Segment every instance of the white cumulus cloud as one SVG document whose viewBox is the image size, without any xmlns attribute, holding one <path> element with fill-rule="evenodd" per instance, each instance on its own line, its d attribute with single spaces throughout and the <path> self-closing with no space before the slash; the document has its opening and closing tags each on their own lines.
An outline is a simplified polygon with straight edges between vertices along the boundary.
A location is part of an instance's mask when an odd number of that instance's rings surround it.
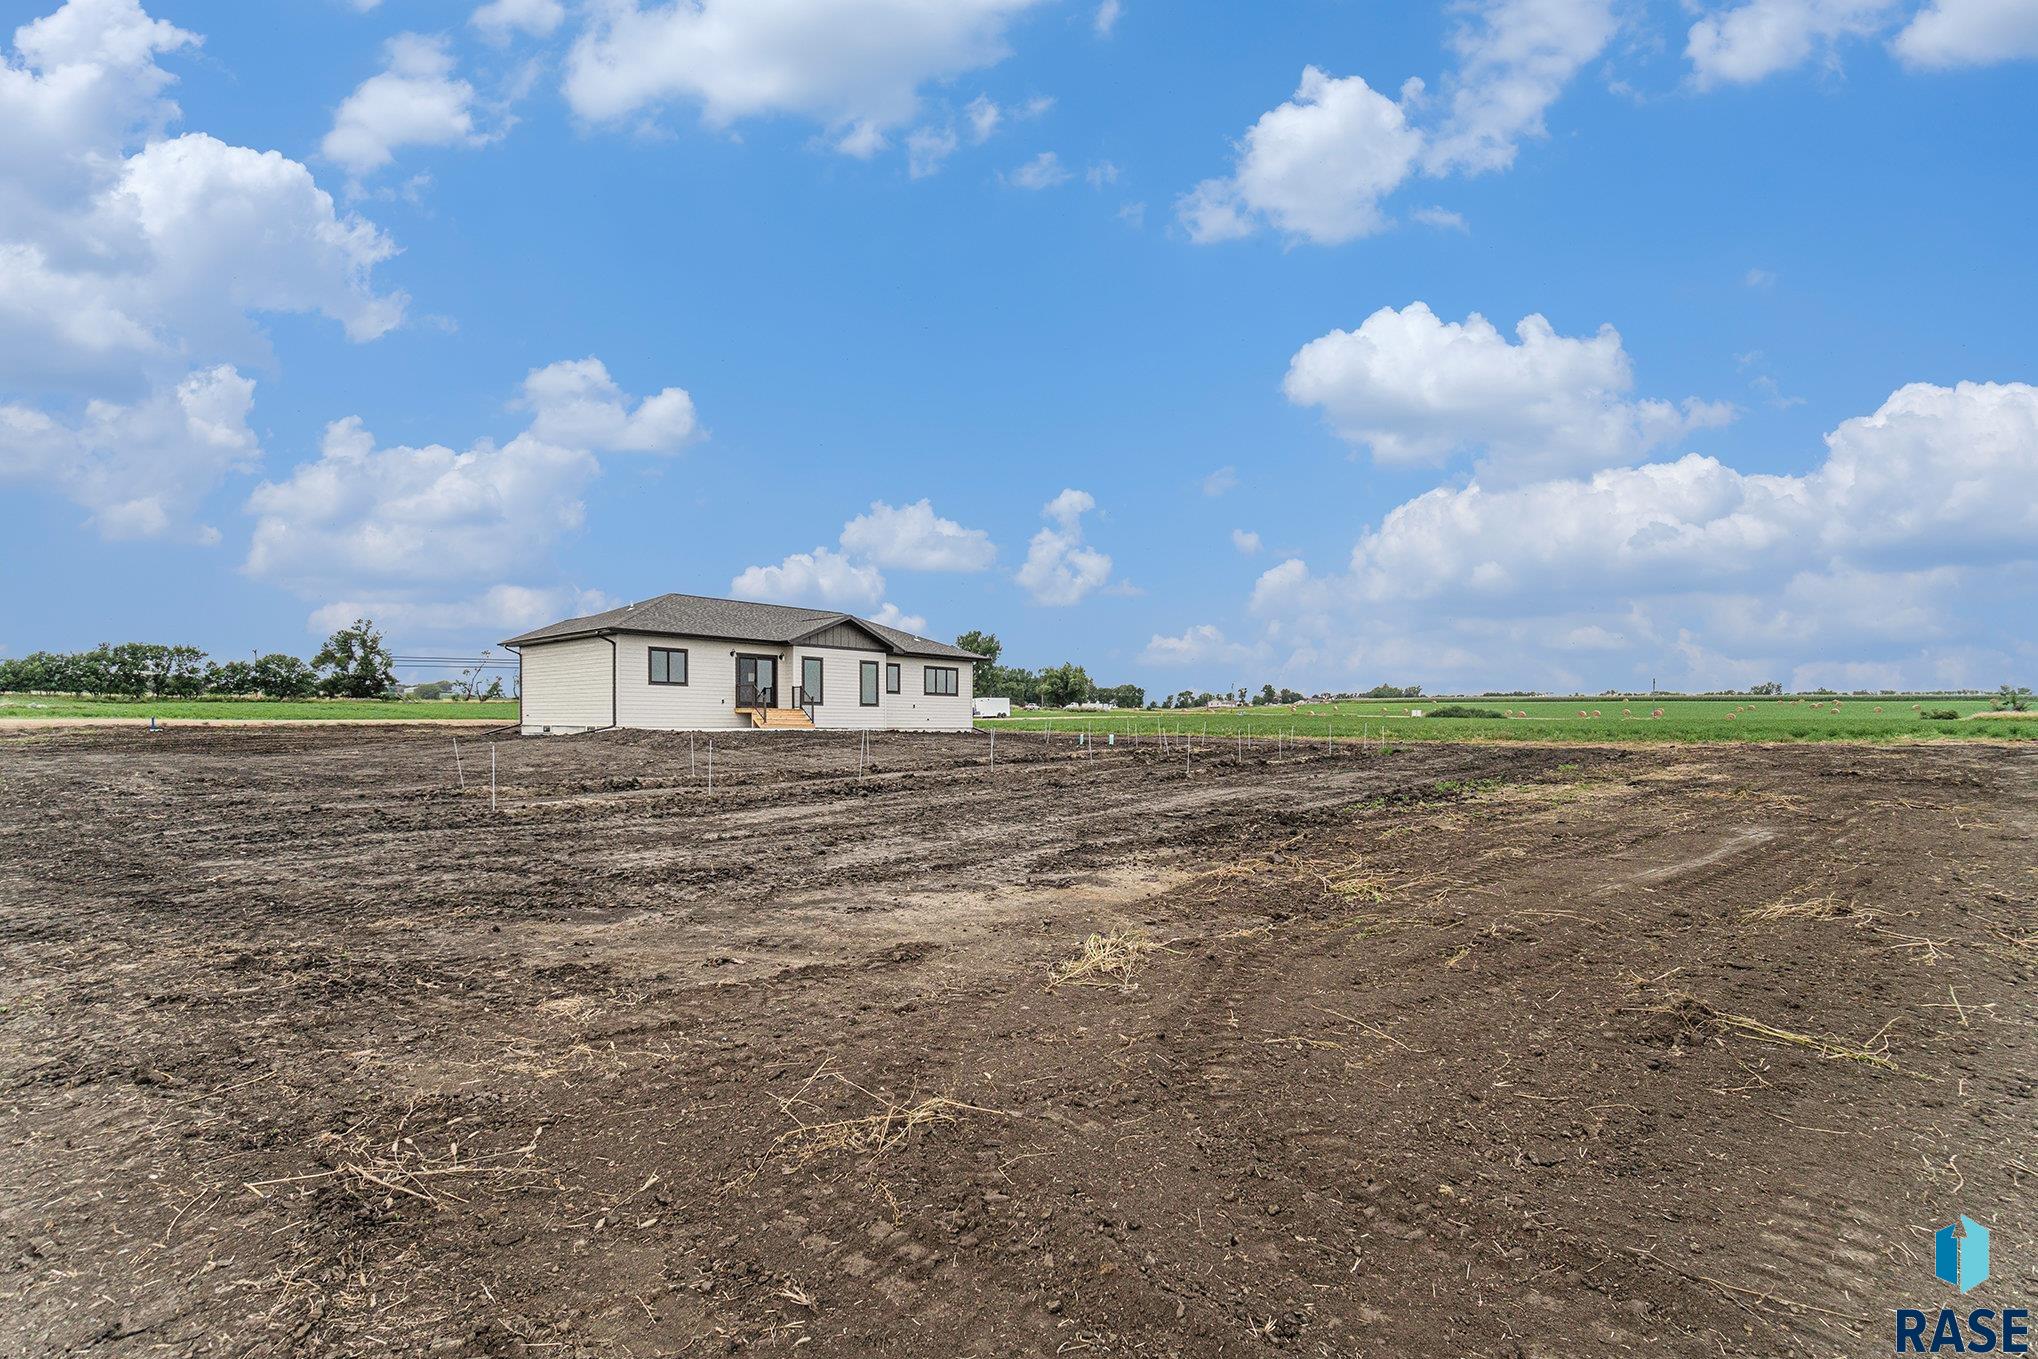
<svg viewBox="0 0 2038 1359">
<path fill-rule="evenodd" d="M 1916 383 L 1898 390 L 1872 414 L 1844 421 L 1826 438 L 1826 458 L 1804 474 L 1749 474 L 1701 456 L 1510 486 L 1441 487 L 1398 506 L 1358 539 L 1343 570 L 1321 575 L 1294 559 L 1263 573 L 1251 601 L 1272 645 L 1303 648 L 1355 670 L 1382 665 L 1380 645 L 1394 639 L 1427 660 L 1423 680 L 1478 685 L 1512 681 L 1559 687 L 1656 676 L 1689 688 L 1775 677 L 1832 684 L 1847 666 L 1868 664 L 1902 684 L 1992 684 L 1989 667 L 2011 665 L 2005 642 L 2030 635 L 2038 567 L 2038 503 L 2017 489 L 2038 479 L 2038 386 L 1964 382 L 1952 387 Z M 1632 669 L 1617 677 L 1603 667 L 1625 661 Z"/>
<path fill-rule="evenodd" d="M 689 392 L 671 386 L 637 403 L 635 409 L 599 359 L 592 357 L 558 362 L 533 371 L 525 378 L 518 406 L 533 411 L 530 433 L 545 442 L 603 452 L 638 452 L 662 454 L 675 453 L 698 436 L 697 412 Z"/>
<path fill-rule="evenodd" d="M 1293 356 L 1283 387 L 1292 403 L 1320 408 L 1337 434 L 1388 463 L 1440 462 L 1458 453 L 1477 452 L 1482 475 L 1495 482 L 1630 460 L 1693 428 L 1723 423 L 1732 409 L 1715 403 L 1632 398 L 1633 370 L 1619 335 L 1610 325 L 1587 337 L 1563 337 L 1539 314 L 1519 321 L 1513 343 L 1477 312 L 1462 322 L 1443 322 L 1424 303 L 1375 311 L 1355 331 L 1337 330 L 1308 343 Z"/>
<path fill-rule="evenodd" d="M 384 70 L 366 80 L 343 100 L 320 147 L 325 156 L 360 177 L 389 164 L 401 147 L 477 144 L 473 113 L 474 87 L 455 75 L 455 64 L 446 40 L 406 32 L 388 40 Z"/>
<path fill-rule="evenodd" d="M 72 0 L 59 10 L 16 31 L 14 55 L 0 69 L 0 208 L 0 366 L 16 382 L 56 379 L 76 385 L 118 377 L 128 388 L 173 381 L 200 354 L 218 358 L 264 357 L 248 312 L 320 312 L 340 322 L 354 340 L 374 339 L 402 320 L 404 298 L 375 292 L 371 271 L 395 252 L 393 244 L 365 220 L 341 213 L 305 167 L 280 155 L 231 145 L 200 133 L 163 138 L 178 109 L 161 94 L 173 80 L 156 58 L 195 45 L 196 37 L 147 16 L 133 0 Z"/>
<path fill-rule="evenodd" d="M 725 127 L 752 116 L 791 115 L 820 123 L 844 153 L 870 155 L 917 115 L 923 86 L 997 63 L 1007 54 L 1006 30 L 1039 0 L 683 0 L 647 5 L 638 0 L 602 0 L 590 8 L 588 25 L 568 57 L 564 91 L 575 113 L 594 122 L 616 121 L 677 100 L 697 105 L 710 126 Z"/>
<path fill-rule="evenodd" d="M 1425 149 L 1425 163 L 1432 173 L 1492 171 L 1510 167 L 1522 139 L 1546 137 L 1545 114 L 1583 67 L 1603 51 L 1616 32 L 1613 0 L 1497 0 L 1466 10 L 1450 41 L 1459 63 L 1449 82 L 1450 112 Z"/>
<path fill-rule="evenodd" d="M 179 116 L 178 106 L 163 95 L 175 79 L 155 58 L 199 45 L 201 38 L 167 21 L 150 18 L 135 0 L 71 0 L 53 13 L 20 26 L 13 35 L 13 52 L 0 61 L 0 154 L 0 230 L 17 231 L 79 206 L 114 178 L 120 148 L 155 136 Z"/>
<path fill-rule="evenodd" d="M 926 498 L 897 508 L 881 500 L 872 502 L 868 511 L 847 521 L 838 540 L 844 552 L 884 568 L 952 572 L 981 572 L 995 564 L 996 548 L 985 530 L 967 528 L 955 521 L 938 516 Z"/>
<path fill-rule="evenodd" d="M 117 190 L 120 208 L 132 213 L 149 248 L 149 274 L 132 282 L 140 307 L 187 335 L 239 334 L 247 312 L 320 312 L 341 323 L 351 340 L 366 341 L 381 336 L 401 322 L 406 298 L 373 292 L 370 271 L 395 253 L 394 245 L 372 225 L 350 214 L 342 218 L 303 165 L 278 154 L 229 145 L 204 134 L 189 134 L 149 146 L 126 162 Z"/>
<path fill-rule="evenodd" d="M 1016 107 L 1007 108 L 981 92 L 961 109 L 959 124 L 953 111 L 946 111 L 908 132 L 905 138 L 909 177 L 920 180 L 937 172 L 962 145 L 965 137 L 973 146 L 985 143 L 1010 120 L 1031 120 L 1044 114 L 1053 106 L 1052 98 L 1036 97 Z M 1058 160 L 1050 154 L 1016 171 L 1011 178 L 1015 183 L 1022 177 L 1041 180 L 1021 185 L 1030 188 L 1049 187 L 1060 170 Z"/>
<path fill-rule="evenodd" d="M 1750 83 L 1805 63 L 1818 53 L 1830 53 L 1839 39 L 1868 37 L 1882 30 L 1898 10 L 1901 0 L 1744 0 L 1702 15 L 1689 29 L 1686 51 L 1696 82 L 1702 87 L 1728 83 Z"/>
<path fill-rule="evenodd" d="M 1897 34 L 1892 45 L 1899 58 L 1912 67 L 1934 69 L 1993 64 L 2011 60 L 2038 59 L 2038 5 L 2026 0 L 1932 0 Z"/>
<path fill-rule="evenodd" d="M 1210 623 L 1189 627 L 1180 635 L 1153 634 L 1141 654 L 1141 663 L 1154 666 L 1205 666 L 1243 661 L 1254 655 L 1251 648 L 1228 640 L 1221 629 Z"/>
<path fill-rule="evenodd" d="M 2038 58 L 2038 7 L 2025 0 L 1932 0 L 1914 7 L 1913 0 L 1741 0 L 1711 8 L 1692 23 L 1685 46 L 1694 81 L 1700 88 L 1752 83 L 1815 61 L 1837 67 L 1843 43 L 1890 36 L 1889 48 L 1907 68 L 1939 70 Z"/>
<path fill-rule="evenodd" d="M 1308 66 L 1292 99 L 1261 116 L 1241 141 L 1231 175 L 1203 181 L 1177 205 L 1181 220 L 1193 240 L 1207 243 L 1245 236 L 1264 226 L 1317 243 L 1338 243 L 1377 231 L 1383 219 L 1379 201 L 1408 178 L 1422 150 L 1422 134 L 1409 124 L 1404 104 L 1379 93 L 1358 76 L 1335 78 Z"/>
<path fill-rule="evenodd" d="M 1073 605 L 1110 584 L 1113 567 L 1112 557 L 1085 544 L 1082 519 L 1097 503 L 1089 493 L 1072 488 L 1063 490 L 1043 508 L 1043 515 L 1049 522 L 1030 540 L 1028 555 L 1016 574 L 1016 580 L 1037 604 L 1058 606 Z"/>
<path fill-rule="evenodd" d="M 925 616 L 903 613 L 895 603 L 887 602 L 867 616 L 874 622 L 916 635 L 924 635 L 927 624 Z"/>
<path fill-rule="evenodd" d="M 499 446 L 484 438 L 459 451 L 442 445 L 381 447 L 357 416 L 327 426 L 318 459 L 296 466 L 285 480 L 258 485 L 248 502 L 257 519 L 245 568 L 251 575 L 308 594 L 360 591 L 363 587 L 432 586 L 442 581 L 482 581 L 515 576 L 584 520 L 580 494 L 600 468 L 590 450 L 550 444 L 526 432 Z"/>
<path fill-rule="evenodd" d="M 1000 105 L 985 95 L 979 94 L 970 102 L 965 111 L 972 139 L 979 144 L 987 140 L 993 135 L 1004 119 L 1004 112 Z"/>
<path fill-rule="evenodd" d="M 247 506 L 255 521 L 244 571 L 331 609 L 369 611 L 379 618 L 401 616 L 450 631 L 465 617 L 476 627 L 517 625 L 553 609 L 576 591 L 558 581 L 552 550 L 584 524 L 583 491 L 601 471 L 600 452 L 671 452 L 693 427 L 690 400 L 683 421 L 646 413 L 677 387 L 632 405 L 597 360 L 586 359 L 551 365 L 528 375 L 518 405 L 532 413 L 529 426 L 502 445 L 483 437 L 463 447 L 381 445 L 357 416 L 334 421 L 325 430 L 319 456 L 254 489 Z"/>
<path fill-rule="evenodd" d="M 909 178 L 922 179 L 937 173 L 961 143 L 953 127 L 924 127 L 913 130 L 906 138 Z"/>
<path fill-rule="evenodd" d="M 1061 163 L 1054 151 L 1043 151 L 1011 172 L 1008 181 L 1018 188 L 1036 191 L 1061 185 L 1071 178 L 1070 172 Z"/>
<path fill-rule="evenodd" d="M 750 565 L 732 581 L 731 590 L 739 598 L 841 609 L 914 634 L 924 633 L 926 617 L 907 613 L 886 599 L 885 569 L 969 573 L 986 570 L 995 563 L 996 550 L 987 533 L 939 516 L 928 498 L 896 507 L 880 499 L 846 522 L 839 537 L 840 552 L 821 546 L 809 551 L 789 554 L 776 564 Z"/>
<path fill-rule="evenodd" d="M 135 0 L 73 0 L 18 29 L 0 70 L 0 401 L 7 401 L 15 440 L 13 475 L 88 504 L 102 533 L 204 538 L 211 532 L 187 520 L 223 474 L 250 464 L 256 451 L 246 428 L 248 386 L 233 365 L 270 358 L 257 317 L 266 313 L 317 313 L 337 321 L 352 340 L 373 340 L 401 322 L 406 298 L 376 289 L 373 272 L 396 246 L 369 222 L 340 211 L 305 166 L 276 152 L 235 146 L 203 133 L 165 134 L 180 112 L 165 95 L 174 79 L 158 59 L 195 47 L 198 37 L 147 15 Z M 238 403 L 234 419 L 209 423 L 239 431 L 221 441 L 192 420 L 193 404 Z M 80 450 L 74 466 L 21 451 L 64 438 Z M 134 489 L 123 497 L 98 488 L 117 467 Z M 152 467 L 188 474 L 188 485 L 165 486 Z"/>
<path fill-rule="evenodd" d="M 790 553 L 779 564 L 750 566 L 731 581 L 731 594 L 738 598 L 810 606 L 826 606 L 856 613 L 877 607 L 885 591 L 885 581 L 879 568 L 821 546 L 809 552 Z"/>
<path fill-rule="evenodd" d="M 1443 82 L 1449 100 L 1433 115 L 1423 80 L 1411 78 L 1391 98 L 1357 75 L 1338 77 L 1309 65 L 1291 99 L 1261 116 L 1238 143 L 1231 174 L 1205 180 L 1177 202 L 1177 217 L 1192 240 L 1203 243 L 1237 239 L 1267 228 L 1299 241 L 1334 245 L 1379 232 L 1387 223 L 1385 201 L 1417 175 L 1475 174 L 1511 166 L 1521 141 L 1546 136 L 1545 115 L 1582 68 L 1603 52 L 1616 30 L 1612 0 L 1479 0 L 1462 6 L 1449 43 L 1457 62 Z"/>
<path fill-rule="evenodd" d="M 404 597 L 368 596 L 338 600 L 311 611 L 306 628 L 312 635 L 327 634 L 366 617 L 390 634 L 401 634 L 414 646 L 418 639 L 455 639 L 457 646 L 472 647 L 478 637 L 492 642 L 505 633 L 515 634 L 563 619 L 603 612 L 622 603 L 598 590 L 584 590 L 568 586 L 546 587 L 496 585 L 455 600 L 421 601 Z"/>
<path fill-rule="evenodd" d="M 217 531 L 192 521 L 203 500 L 229 472 L 253 470 L 260 457 L 259 443 L 247 422 L 255 384 L 227 365 L 197 372 L 133 405 L 95 399 L 75 421 L 61 421 L 40 409 L 18 404 L 0 404 L 0 480 L 41 484 L 58 491 L 89 511 L 94 525 L 105 538 L 120 539 L 179 535 L 201 542 L 217 541 Z"/>
<path fill-rule="evenodd" d="M 562 0 L 489 0 L 470 13 L 469 23 L 486 38 L 494 43 L 504 43 L 517 33 L 543 38 L 554 32 L 566 18 L 566 11 Z"/>
</svg>

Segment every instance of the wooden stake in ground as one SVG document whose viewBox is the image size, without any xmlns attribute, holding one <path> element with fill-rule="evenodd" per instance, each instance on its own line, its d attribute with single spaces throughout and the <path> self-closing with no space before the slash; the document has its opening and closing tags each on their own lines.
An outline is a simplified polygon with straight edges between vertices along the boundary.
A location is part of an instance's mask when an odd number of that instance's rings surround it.
<svg viewBox="0 0 2038 1359">
<path fill-rule="evenodd" d="M 497 811 L 497 754 L 495 742 L 491 741 L 490 746 L 490 785 L 491 813 Z"/>
<path fill-rule="evenodd" d="M 464 769 L 462 765 L 458 746 L 457 735 L 452 740 L 453 753 L 456 761 L 456 772 L 459 790 L 464 792 Z"/>
</svg>

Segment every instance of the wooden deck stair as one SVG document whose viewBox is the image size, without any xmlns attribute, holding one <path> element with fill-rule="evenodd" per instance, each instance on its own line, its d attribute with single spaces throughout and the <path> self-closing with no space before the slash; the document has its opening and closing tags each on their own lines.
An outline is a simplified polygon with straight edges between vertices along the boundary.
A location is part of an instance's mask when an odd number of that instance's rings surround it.
<svg viewBox="0 0 2038 1359">
<path fill-rule="evenodd" d="M 762 729 L 814 729 L 814 723 L 805 711 L 799 708 L 769 708 L 749 707 L 738 710 L 749 717 L 753 728 Z"/>
</svg>

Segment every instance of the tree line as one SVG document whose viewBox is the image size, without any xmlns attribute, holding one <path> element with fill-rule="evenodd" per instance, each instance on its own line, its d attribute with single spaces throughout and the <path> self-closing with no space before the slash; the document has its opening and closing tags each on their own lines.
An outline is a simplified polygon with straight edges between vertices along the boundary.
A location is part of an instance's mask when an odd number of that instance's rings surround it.
<svg viewBox="0 0 2038 1359">
<path fill-rule="evenodd" d="M 995 634 L 971 630 L 957 637 L 956 645 L 989 658 L 975 665 L 974 695 L 1009 698 L 1017 707 L 1029 703 L 1056 709 L 1078 703 L 1103 702 L 1117 707 L 1138 708 L 1146 705 L 1145 689 L 1132 683 L 1108 687 L 1097 686 L 1082 666 L 1070 662 L 1036 671 L 999 664 L 1003 645 Z"/>
<path fill-rule="evenodd" d="M 1149 701 L 1143 687 L 1129 683 L 1105 688 L 1093 682 L 1084 667 L 1070 662 L 1036 671 L 1001 665 L 1002 643 L 994 633 L 970 631 L 957 636 L 955 645 L 989 658 L 975 666 L 975 695 L 1008 698 L 1017 706 L 1032 703 L 1048 709 L 1088 702 L 1104 702 L 1120 708 L 1181 709 L 1206 707 L 1215 702 L 1249 706 L 1290 705 L 1307 701 L 1299 691 L 1266 683 L 1256 695 L 1244 688 L 1220 693 L 1186 690 Z M 1343 693 L 1329 696 L 1339 700 L 1421 698 L 1423 686 L 1379 684 L 1363 694 Z"/>
<path fill-rule="evenodd" d="M 1207 707 L 1214 702 L 1245 706 L 1290 706 L 1307 701 L 1324 701 L 1343 702 L 1365 699 L 1399 699 L 1422 697 L 1422 685 L 1397 686 L 1381 684 L 1363 692 L 1340 692 L 1318 695 L 1313 699 L 1291 688 L 1264 684 L 1256 695 L 1246 688 L 1219 693 L 1185 690 L 1161 700 L 1153 706 L 1164 708 L 1188 708 Z"/>
<path fill-rule="evenodd" d="M 333 633 L 309 661 L 281 652 L 240 660 L 212 661 L 200 647 L 136 642 L 100 645 L 88 651 L 65 653 L 40 651 L 18 658 L 0 658 L 0 691 L 53 693 L 139 698 L 223 696 L 301 699 L 317 696 L 362 699 L 400 698 L 404 693 L 394 677 L 392 654 L 370 619 L 361 619 Z M 499 680 L 488 693 L 469 692 L 469 697 L 501 697 Z"/>
<path fill-rule="evenodd" d="M 1304 695 L 1292 689 L 1265 684 L 1256 696 L 1246 689 L 1216 693 L 1186 690 L 1149 701 L 1143 687 L 1129 683 L 1108 687 L 1096 685 L 1083 666 L 1070 662 L 1036 671 L 1001 664 L 1002 643 L 994 633 L 970 631 L 957 636 L 956 645 L 989 658 L 975 667 L 975 695 L 1008 698 L 1016 705 L 1035 704 L 1045 708 L 1059 708 L 1086 702 L 1104 702 L 1120 708 L 1182 709 L 1205 707 L 1216 701 L 1244 706 L 1289 705 L 1305 701 Z M 1341 694 L 1337 698 L 1420 698 L 1421 685 L 1397 686 L 1381 684 L 1363 695 Z"/>
</svg>

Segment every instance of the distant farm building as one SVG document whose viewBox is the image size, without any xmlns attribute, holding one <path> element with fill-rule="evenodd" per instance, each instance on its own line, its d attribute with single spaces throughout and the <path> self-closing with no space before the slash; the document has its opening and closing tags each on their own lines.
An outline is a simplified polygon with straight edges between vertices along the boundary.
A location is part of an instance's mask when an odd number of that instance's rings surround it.
<svg viewBox="0 0 2038 1359">
<path fill-rule="evenodd" d="M 617 728 L 676 730 L 819 728 L 960 731 L 970 727 L 975 653 L 841 612 L 670 593 L 599 614 L 564 620 L 505 641 L 520 659 L 521 725 L 524 734 L 565 734 Z"/>
</svg>

